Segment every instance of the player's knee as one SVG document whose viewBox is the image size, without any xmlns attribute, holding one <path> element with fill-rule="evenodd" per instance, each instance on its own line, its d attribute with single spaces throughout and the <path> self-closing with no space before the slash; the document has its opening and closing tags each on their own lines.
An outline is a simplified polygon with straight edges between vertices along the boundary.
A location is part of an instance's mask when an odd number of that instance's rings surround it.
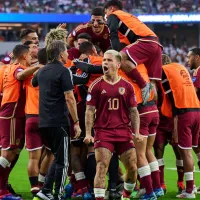
<svg viewBox="0 0 200 200">
<path fill-rule="evenodd" d="M 137 172 L 137 164 L 135 163 L 131 163 L 133 164 L 129 165 L 127 169 L 128 173 L 132 173 L 130 174 L 135 173 Z"/>
<path fill-rule="evenodd" d="M 96 167 L 96 171 L 100 172 L 101 173 L 105 173 L 106 174 L 108 169 L 108 165 L 107 162 L 106 162 L 102 160 L 101 161 L 97 161 Z"/>
</svg>

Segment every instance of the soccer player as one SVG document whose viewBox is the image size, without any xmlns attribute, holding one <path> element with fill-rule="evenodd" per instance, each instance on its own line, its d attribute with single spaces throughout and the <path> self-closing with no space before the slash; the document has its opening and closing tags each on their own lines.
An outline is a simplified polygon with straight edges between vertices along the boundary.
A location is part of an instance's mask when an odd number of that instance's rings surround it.
<svg viewBox="0 0 200 200">
<path fill-rule="evenodd" d="M 135 146 L 137 154 L 137 160 L 138 174 L 140 177 L 140 182 L 143 189 L 138 192 L 137 197 L 143 199 L 156 199 L 156 198 L 164 195 L 163 191 L 160 184 L 160 175 L 159 168 L 157 160 L 152 151 L 153 145 L 155 140 L 156 132 L 157 127 L 159 123 L 159 115 L 157 107 L 154 101 L 154 91 L 152 91 L 149 99 L 146 105 L 142 105 L 142 99 L 141 90 L 138 85 L 125 75 L 125 73 L 120 70 L 120 74 L 125 78 L 130 81 L 133 86 L 135 90 L 136 97 L 138 104 L 137 108 L 140 115 L 140 134 L 143 135 L 144 139 L 142 143 L 135 142 Z M 142 64 L 137 67 L 139 72 L 146 82 L 150 82 L 146 68 L 143 64 Z M 134 129 L 133 132 L 134 135 Z"/>
<path fill-rule="evenodd" d="M 174 138 L 178 140 L 178 145 L 180 152 L 181 156 L 183 160 L 184 173 L 186 181 L 186 190 L 180 194 L 175 197 L 179 198 L 195 198 L 194 189 L 194 179 L 193 175 L 194 167 L 194 163 L 192 155 L 192 147 L 197 147 L 200 129 L 200 111 L 199 100 L 196 93 L 195 88 L 190 77 L 189 73 L 185 67 L 181 65 L 176 63 L 172 63 L 170 59 L 165 59 L 166 61 L 163 66 L 162 85 L 164 92 L 164 99 L 161 107 L 161 111 L 163 115 L 174 118 Z M 163 55 L 163 58 L 168 57 L 167 55 Z"/>
<path fill-rule="evenodd" d="M 39 46 L 39 41 L 37 33 L 34 29 L 28 28 L 26 30 L 25 28 L 22 32 L 21 30 L 20 37 L 22 45 L 23 44 L 27 41 L 31 41 L 35 44 Z"/>
<path fill-rule="evenodd" d="M 104 19 L 104 12 L 102 8 L 98 7 L 97 7 L 92 10 L 90 22 L 83 24 L 78 25 L 69 35 L 67 39 L 68 44 L 72 47 L 74 46 L 74 41 L 77 40 L 78 35 L 82 33 L 86 33 L 90 35 L 92 40 L 91 40 L 93 44 L 99 46 L 102 50 L 104 52 L 111 46 L 110 41 L 109 35 L 109 31 Z"/>
<path fill-rule="evenodd" d="M 195 87 L 196 92 L 199 99 L 200 100 L 200 70 L 200 48 L 194 48 L 189 51 L 187 56 L 188 62 L 187 62 L 191 70 L 194 70 L 192 80 Z M 199 138 L 198 147 L 193 149 L 197 157 L 197 160 L 199 168 L 200 170 L 200 136 Z M 198 192 L 200 192 L 200 186 L 198 189 Z"/>
<path fill-rule="evenodd" d="M 19 149 L 21 149 L 21 144 L 24 138 L 25 120 L 24 116 L 25 116 L 24 110 L 25 104 L 25 92 L 22 81 L 26 79 L 34 73 L 39 67 L 29 67 L 31 64 L 31 54 L 28 46 L 22 45 L 18 45 L 12 50 L 16 61 L 11 65 L 7 66 L 4 72 L 3 81 L 3 94 L 0 111 L 0 121 L 1 127 L 0 131 L 1 143 L 2 149 L 1 147 L 0 168 L 0 199 L 6 196 L 10 196 L 10 199 L 15 198 L 8 191 L 6 187 L 9 175 L 13 167 L 14 167 L 19 156 Z"/>
<path fill-rule="evenodd" d="M 107 16 L 107 22 L 110 32 L 112 47 L 114 49 L 121 52 L 123 58 L 122 63 L 122 69 L 127 73 L 129 77 L 136 81 L 139 86 L 142 90 L 142 94 L 144 102 L 144 104 L 148 101 L 149 97 L 150 84 L 145 82 L 138 72 L 136 67 L 140 64 L 145 64 L 151 83 L 153 83 L 157 80 L 161 80 L 162 66 L 162 61 L 161 56 L 162 52 L 162 48 L 155 33 L 151 30 L 136 17 L 122 10 L 123 8 L 122 2 L 118 0 L 110 0 L 105 3 L 105 12 Z M 128 45 L 122 51 L 120 45 L 120 41 Z"/>
<path fill-rule="evenodd" d="M 77 113 L 76 101 L 74 97 L 73 90 L 72 76 L 69 69 L 65 68 L 63 64 L 65 64 L 68 58 L 68 56 L 65 43 L 61 41 L 54 41 L 47 46 L 47 55 L 49 62 L 46 66 L 39 70 L 32 80 L 32 85 L 36 88 L 39 84 L 39 126 L 41 133 L 47 141 L 51 150 L 54 154 L 55 158 L 49 169 L 48 173 L 46 177 L 44 185 L 41 191 L 37 195 L 39 198 L 47 200 L 60 200 L 62 195 L 66 178 L 69 163 L 68 159 L 69 141 L 69 128 L 68 109 L 74 123 L 75 138 L 80 137 L 81 130 L 79 125 L 79 121 Z M 55 180 L 55 192 L 53 197 L 52 193 L 52 187 Z"/>
<path fill-rule="evenodd" d="M 122 199 L 129 199 L 134 188 L 137 176 L 136 157 L 133 141 L 133 137 L 129 125 L 130 121 L 135 130 L 136 138 L 138 141 L 142 142 L 143 138 L 139 133 L 139 114 L 137 110 L 137 104 L 132 85 L 127 81 L 118 76 L 118 70 L 121 64 L 121 54 L 114 50 L 107 50 L 104 55 L 102 67 L 103 65 L 104 76 L 97 79 L 91 84 L 87 96 L 86 119 L 86 135 L 84 142 L 87 144 L 94 141 L 95 152 L 95 156 L 97 164 L 96 169 L 96 174 L 94 182 L 94 191 L 96 200 L 103 200 L 105 196 L 105 179 L 112 154 L 115 150 L 119 156 L 126 169 L 126 172 L 124 180 L 124 189 Z M 91 131 L 94 124 L 95 135 L 94 139 L 91 135 Z"/>
</svg>

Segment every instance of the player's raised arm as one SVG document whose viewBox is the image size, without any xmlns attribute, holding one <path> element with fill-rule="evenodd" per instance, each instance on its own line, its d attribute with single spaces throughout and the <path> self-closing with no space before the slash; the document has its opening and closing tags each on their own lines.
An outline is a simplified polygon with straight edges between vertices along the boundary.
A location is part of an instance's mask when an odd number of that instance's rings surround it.
<svg viewBox="0 0 200 200">
<path fill-rule="evenodd" d="M 94 140 L 92 136 L 91 137 L 91 133 L 94 122 L 95 106 L 87 105 L 86 109 L 85 120 L 86 132 L 86 136 L 84 140 L 85 143 L 88 144 L 92 142 L 94 142 Z"/>
</svg>

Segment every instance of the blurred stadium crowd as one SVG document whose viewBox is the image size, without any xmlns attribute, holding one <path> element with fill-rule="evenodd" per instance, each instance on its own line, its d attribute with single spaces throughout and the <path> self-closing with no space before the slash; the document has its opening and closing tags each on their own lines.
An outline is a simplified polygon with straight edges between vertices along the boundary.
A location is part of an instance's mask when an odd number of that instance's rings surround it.
<svg viewBox="0 0 200 200">
<path fill-rule="evenodd" d="M 105 0 L 98 0 L 98 2 L 95 0 L 0 0 L 0 12 L 7 13 L 56 13 L 70 13 L 79 14 L 83 13 L 85 14 L 90 13 L 92 8 L 97 5 L 102 6 L 105 2 Z M 136 13 L 144 14 L 149 13 L 147 14 L 160 13 L 177 13 L 200 12 L 200 0 L 123 0 L 125 10 L 133 14 L 138 14 Z"/>
</svg>

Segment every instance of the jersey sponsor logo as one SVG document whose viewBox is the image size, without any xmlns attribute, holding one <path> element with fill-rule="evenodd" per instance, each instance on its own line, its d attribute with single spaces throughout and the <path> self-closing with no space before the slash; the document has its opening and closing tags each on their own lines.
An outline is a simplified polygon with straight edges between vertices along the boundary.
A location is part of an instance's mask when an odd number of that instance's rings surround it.
<svg viewBox="0 0 200 200">
<path fill-rule="evenodd" d="M 108 93 L 104 90 L 102 90 L 101 94 L 105 94 Z"/>
<path fill-rule="evenodd" d="M 108 39 L 108 34 L 107 33 L 103 35 L 103 37 L 105 40 Z"/>
<path fill-rule="evenodd" d="M 125 92 L 125 88 L 121 87 L 119 89 L 119 94 L 123 95 Z"/>
<path fill-rule="evenodd" d="M 91 94 L 88 94 L 86 98 L 87 101 L 90 101 L 92 97 Z"/>
<path fill-rule="evenodd" d="M 75 36 L 76 36 L 76 32 L 77 31 L 73 30 L 72 35 Z"/>
<path fill-rule="evenodd" d="M 196 77 L 193 77 L 192 80 L 192 82 L 195 82 L 196 81 Z"/>
</svg>

